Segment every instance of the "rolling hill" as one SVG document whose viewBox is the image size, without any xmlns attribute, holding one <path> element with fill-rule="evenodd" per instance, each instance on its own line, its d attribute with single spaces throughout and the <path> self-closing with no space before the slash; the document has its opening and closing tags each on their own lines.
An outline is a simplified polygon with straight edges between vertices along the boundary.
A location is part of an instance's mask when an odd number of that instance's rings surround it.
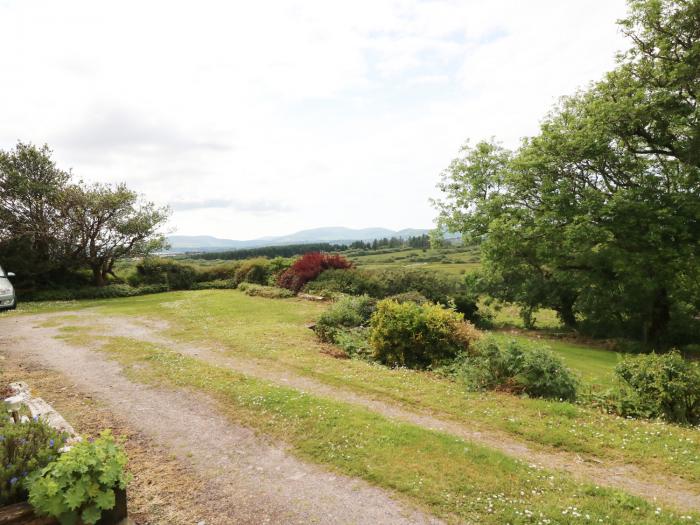
<svg viewBox="0 0 700 525">
<path fill-rule="evenodd" d="M 404 238 L 426 234 L 430 231 L 426 229 L 410 229 L 394 230 L 383 228 L 374 228 L 354 229 L 342 227 L 323 227 L 299 231 L 288 235 L 266 237 L 249 240 L 235 240 L 218 238 L 211 236 L 191 236 L 177 235 L 169 236 L 170 252 L 231 250 L 258 247 L 279 245 L 324 242 L 342 244 L 346 244 L 359 240 L 368 241 L 388 237 L 400 237 Z"/>
</svg>

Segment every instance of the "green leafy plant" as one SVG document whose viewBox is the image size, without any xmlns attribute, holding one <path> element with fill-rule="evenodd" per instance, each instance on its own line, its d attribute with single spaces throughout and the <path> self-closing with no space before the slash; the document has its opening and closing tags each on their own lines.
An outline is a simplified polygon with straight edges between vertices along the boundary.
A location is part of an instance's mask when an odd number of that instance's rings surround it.
<svg viewBox="0 0 700 525">
<path fill-rule="evenodd" d="M 640 417 L 661 417 L 674 422 L 695 424 L 700 422 L 700 364 L 684 359 L 677 350 L 666 354 L 652 354 L 629 357 L 625 359 L 616 366 L 615 372 L 620 381 L 620 385 L 617 395 L 617 408 L 622 415 Z"/>
<path fill-rule="evenodd" d="M 334 335 L 334 343 L 345 351 L 348 356 L 368 360 L 372 360 L 373 351 L 369 341 L 369 330 L 365 327 L 357 327 L 355 328 L 345 328 L 337 330 Z"/>
<path fill-rule="evenodd" d="M 336 302 L 321 315 L 317 321 L 314 329 L 319 338 L 325 342 L 337 343 L 337 334 L 344 329 L 363 327 L 368 325 L 372 314 L 376 306 L 376 300 L 365 295 L 360 296 L 347 296 L 343 297 Z"/>
<path fill-rule="evenodd" d="M 456 364 L 457 375 L 466 380 L 475 389 L 493 389 L 538 397 L 568 400 L 575 400 L 578 388 L 578 380 L 559 358 L 546 349 L 537 347 L 527 348 L 517 341 L 511 340 L 504 344 L 488 337 L 475 345 L 474 352 Z"/>
<path fill-rule="evenodd" d="M 73 525 L 81 521 L 86 524 L 93 525 L 100 519 L 103 511 L 115 508 L 115 489 L 125 489 L 128 479 L 125 469 L 127 457 L 121 446 L 117 443 L 109 431 L 105 431 L 94 441 L 83 441 L 61 455 L 57 460 L 29 476 L 27 484 L 29 489 L 29 502 L 38 514 L 56 517 L 62 525 Z"/>
<path fill-rule="evenodd" d="M 374 351 L 374 357 L 383 363 L 392 366 L 404 366 L 410 368 L 425 368 L 438 365 L 468 350 L 469 346 L 479 337 L 479 333 L 471 324 L 464 322 L 462 314 L 438 305 L 428 303 L 421 305 L 411 302 L 398 303 L 392 300 L 383 300 L 378 303 L 370 324 L 370 343 Z"/>
<path fill-rule="evenodd" d="M 43 468 L 57 457 L 59 448 L 63 446 L 65 435 L 60 433 L 49 426 L 45 422 L 37 420 L 16 424 L 7 419 L 0 429 L 0 506 L 27 500 L 26 480 L 31 473 Z"/>
</svg>

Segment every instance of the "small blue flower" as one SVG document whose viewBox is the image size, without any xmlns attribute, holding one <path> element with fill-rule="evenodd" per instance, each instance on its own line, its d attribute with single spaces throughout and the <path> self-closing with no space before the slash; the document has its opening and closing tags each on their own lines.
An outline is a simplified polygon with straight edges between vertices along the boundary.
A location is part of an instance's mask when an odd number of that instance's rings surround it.
<svg viewBox="0 0 700 525">
<path fill-rule="evenodd" d="M 39 421 L 39 417 L 40 416 L 37 415 L 33 416 L 33 420 L 34 422 L 38 422 Z"/>
<path fill-rule="evenodd" d="M 21 476 L 24 477 L 25 477 L 29 474 L 27 473 L 29 472 L 26 471 L 22 472 Z"/>
<path fill-rule="evenodd" d="M 53 447 L 55 443 L 54 439 L 50 439 L 49 444 L 50 447 Z"/>
<path fill-rule="evenodd" d="M 17 483 L 18 479 L 19 478 L 14 477 L 10 479 L 10 483 L 11 485 L 15 485 Z"/>
</svg>

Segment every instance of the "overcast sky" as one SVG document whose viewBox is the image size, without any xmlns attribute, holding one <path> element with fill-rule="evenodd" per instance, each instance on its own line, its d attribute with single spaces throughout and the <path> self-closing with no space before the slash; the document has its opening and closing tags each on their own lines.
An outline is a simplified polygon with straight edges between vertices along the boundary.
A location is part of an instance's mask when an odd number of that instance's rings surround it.
<svg viewBox="0 0 700 525">
<path fill-rule="evenodd" d="M 440 176 L 463 142 L 493 136 L 514 147 L 521 137 L 535 133 L 539 122 L 559 96 L 572 93 L 613 67 L 615 53 L 626 45 L 614 22 L 625 14 L 625 0 L 414 0 L 193 1 L 66 1 L 0 0 L 0 149 L 9 149 L 19 140 L 50 145 L 60 166 L 89 181 L 125 182 L 154 201 L 174 208 L 169 227 L 181 234 L 207 234 L 240 240 L 322 226 L 379 227 L 430 227 L 435 214 L 428 201 Z"/>
</svg>

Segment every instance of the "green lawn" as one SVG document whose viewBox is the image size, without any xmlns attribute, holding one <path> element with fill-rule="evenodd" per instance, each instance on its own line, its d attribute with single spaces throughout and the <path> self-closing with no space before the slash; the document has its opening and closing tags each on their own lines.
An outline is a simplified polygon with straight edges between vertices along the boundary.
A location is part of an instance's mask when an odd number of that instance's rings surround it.
<svg viewBox="0 0 700 525">
<path fill-rule="evenodd" d="M 81 307 L 97 306 L 97 311 L 108 315 L 121 314 L 165 319 L 171 323 L 167 334 L 178 340 L 214 346 L 232 355 L 264 361 L 271 369 L 287 370 L 414 410 L 465 423 L 476 429 L 503 431 L 513 435 L 535 447 L 559 449 L 596 457 L 608 463 L 634 463 L 650 478 L 658 472 L 678 475 L 700 484 L 700 438 L 697 430 L 650 421 L 637 421 L 611 416 L 581 405 L 525 398 L 494 392 L 467 392 L 461 385 L 430 373 L 405 370 L 394 370 L 357 360 L 338 360 L 321 353 L 322 348 L 305 324 L 314 320 L 327 305 L 294 299 L 276 300 L 247 296 L 237 291 L 211 290 L 194 292 L 178 292 L 105 301 L 80 303 Z M 617 355 L 592 348 L 589 355 L 584 347 L 558 342 L 550 345 L 585 379 L 605 384 Z"/>
</svg>

